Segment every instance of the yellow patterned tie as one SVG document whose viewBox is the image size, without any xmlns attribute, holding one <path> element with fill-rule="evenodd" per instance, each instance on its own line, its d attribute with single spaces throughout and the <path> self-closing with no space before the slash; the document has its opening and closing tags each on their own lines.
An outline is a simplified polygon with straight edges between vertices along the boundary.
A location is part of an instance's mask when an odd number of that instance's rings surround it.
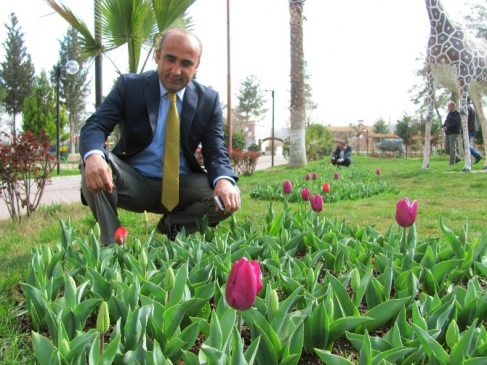
<svg viewBox="0 0 487 365">
<path fill-rule="evenodd" d="M 167 95 L 170 102 L 166 123 L 164 156 L 163 167 L 163 181 L 161 202 L 166 208 L 170 212 L 179 204 L 179 159 L 180 149 L 179 145 L 180 139 L 180 126 L 178 112 L 176 106 L 176 94 L 172 92 L 168 92 Z"/>
</svg>

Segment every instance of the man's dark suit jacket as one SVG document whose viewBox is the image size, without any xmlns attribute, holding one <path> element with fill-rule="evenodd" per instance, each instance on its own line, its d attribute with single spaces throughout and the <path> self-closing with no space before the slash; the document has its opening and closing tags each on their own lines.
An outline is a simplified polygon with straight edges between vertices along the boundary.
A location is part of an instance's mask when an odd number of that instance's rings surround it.
<svg viewBox="0 0 487 365">
<path fill-rule="evenodd" d="M 119 77 L 115 86 L 103 102 L 82 128 L 80 139 L 80 153 L 82 157 L 90 150 L 102 150 L 108 159 L 108 151 L 106 145 L 106 140 L 117 124 L 119 127 L 119 140 L 110 152 L 123 159 L 141 152 L 151 143 L 156 126 L 161 95 L 158 74 L 154 70 L 141 74 L 126 74 Z M 191 170 L 197 173 L 204 173 L 195 155 L 198 144 L 202 143 L 202 152 L 209 183 L 212 188 L 214 179 L 220 176 L 230 176 L 237 182 L 238 178 L 232 169 L 228 154 L 224 144 L 224 139 L 222 129 L 222 111 L 217 92 L 192 80 L 187 86 L 185 91 L 180 119 L 181 146 L 185 158 Z"/>
<path fill-rule="evenodd" d="M 344 150 L 344 155 L 343 159 L 351 158 L 352 148 L 350 145 L 346 145 L 345 149 Z M 337 146 L 334 152 L 333 153 L 332 158 L 339 159 L 340 157 L 340 155 L 341 149 Z"/>
</svg>

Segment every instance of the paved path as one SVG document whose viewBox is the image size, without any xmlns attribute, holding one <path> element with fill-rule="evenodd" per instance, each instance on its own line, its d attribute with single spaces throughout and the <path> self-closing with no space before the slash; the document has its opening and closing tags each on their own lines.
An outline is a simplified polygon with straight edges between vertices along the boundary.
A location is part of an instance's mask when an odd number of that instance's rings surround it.
<svg viewBox="0 0 487 365">
<path fill-rule="evenodd" d="M 55 170 L 50 184 L 46 185 L 41 201 L 40 205 L 47 205 L 80 202 L 80 175 L 68 176 L 55 176 Z M 271 167 L 271 163 L 272 161 L 271 156 L 260 156 L 256 169 L 260 170 Z M 5 203 L 3 199 L 0 198 L 0 219 L 11 219 Z M 274 156 L 274 166 L 287 164 L 287 160 L 280 156 Z"/>
</svg>

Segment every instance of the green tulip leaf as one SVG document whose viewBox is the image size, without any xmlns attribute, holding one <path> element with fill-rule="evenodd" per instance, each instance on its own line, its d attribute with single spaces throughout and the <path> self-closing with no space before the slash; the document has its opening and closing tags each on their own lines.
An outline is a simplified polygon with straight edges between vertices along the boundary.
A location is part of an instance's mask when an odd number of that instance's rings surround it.
<svg viewBox="0 0 487 365">
<path fill-rule="evenodd" d="M 236 326 L 232 326 L 232 332 L 231 330 L 232 338 L 232 346 L 231 365 L 247 365 L 248 363 L 246 359 L 245 358 L 243 350 L 243 340 L 239 332 L 238 331 Z"/>
<path fill-rule="evenodd" d="M 346 317 L 340 318 L 334 321 L 330 324 L 328 344 L 329 343 L 333 342 L 344 335 L 347 331 L 351 331 L 360 326 L 362 326 L 369 322 L 373 322 L 375 319 L 368 316 L 352 317 Z"/>
<path fill-rule="evenodd" d="M 137 308 L 133 311 L 129 313 L 125 326 L 124 331 L 124 346 L 126 350 L 136 350 L 137 346 L 140 342 L 145 333 L 146 328 L 150 314 L 151 314 L 152 308 L 151 306 L 145 306 L 143 307 Z"/>
<path fill-rule="evenodd" d="M 278 311 L 275 314 L 270 324 L 274 331 L 279 335 L 284 324 L 287 319 L 289 319 L 289 311 L 304 289 L 301 285 L 290 295 L 284 301 L 280 302 Z"/>
<path fill-rule="evenodd" d="M 412 322 L 412 326 L 414 331 L 422 345 L 429 359 L 431 360 L 435 359 L 441 364 L 450 364 L 450 357 L 439 343 L 430 335 L 422 328 L 413 323 Z M 435 330 L 435 333 L 438 334 L 440 332 Z"/>
<path fill-rule="evenodd" d="M 463 260 L 465 256 L 465 249 L 464 245 L 452 231 L 444 225 L 444 223 L 442 217 L 440 217 L 440 226 L 443 232 L 448 243 L 452 249 L 457 259 Z"/>
<path fill-rule="evenodd" d="M 203 344 L 200 349 L 200 356 L 199 354 L 200 363 L 210 365 L 225 365 L 229 363 L 229 360 L 227 355 L 221 351 Z"/>
<path fill-rule="evenodd" d="M 66 356 L 66 360 L 69 364 L 74 360 L 79 358 L 85 351 L 88 347 L 92 346 L 93 342 L 98 338 L 98 333 L 96 329 L 91 329 L 87 332 L 82 334 L 71 341 L 70 346 L 70 351 Z"/>
<path fill-rule="evenodd" d="M 335 303 L 335 308 L 340 310 L 336 310 L 334 314 L 334 318 L 348 317 L 359 316 L 360 314 L 357 308 L 351 300 L 346 289 L 343 284 L 336 279 L 333 275 L 327 274 L 326 278 L 329 282 L 333 290 L 333 299 Z"/>
<path fill-rule="evenodd" d="M 54 352 L 56 351 L 56 348 L 49 339 L 41 335 L 36 332 L 32 331 L 32 343 L 35 355 L 40 364 L 41 365 L 49 365 L 49 360 Z"/>
<path fill-rule="evenodd" d="M 362 328 L 368 331 L 374 330 L 383 325 L 396 316 L 406 304 L 410 301 L 410 297 L 405 297 L 407 298 L 393 299 L 380 304 L 366 312 L 362 315 L 373 319 L 372 321 L 369 321 L 362 326 Z"/>
<path fill-rule="evenodd" d="M 318 349 L 314 349 L 315 352 L 322 361 L 327 365 L 354 365 L 354 363 L 343 357 L 336 355 L 333 354 L 329 351 Z"/>
<path fill-rule="evenodd" d="M 200 365 L 200 363 L 197 356 L 193 353 L 188 351 L 183 350 L 182 352 L 182 356 L 184 364 L 187 365 Z M 158 364 L 153 364 L 156 365 Z"/>
<path fill-rule="evenodd" d="M 175 277 L 175 284 L 174 288 L 171 292 L 171 305 L 179 304 L 178 303 L 182 300 L 185 290 L 188 278 L 188 267 L 186 263 L 185 263 L 178 269 L 176 274 Z"/>
</svg>

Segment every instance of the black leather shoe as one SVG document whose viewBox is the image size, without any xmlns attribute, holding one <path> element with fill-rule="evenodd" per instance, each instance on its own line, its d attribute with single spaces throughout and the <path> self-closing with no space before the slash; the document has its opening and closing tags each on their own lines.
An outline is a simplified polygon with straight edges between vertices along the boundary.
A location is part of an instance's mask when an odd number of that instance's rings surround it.
<svg viewBox="0 0 487 365">
<path fill-rule="evenodd" d="M 180 230 L 180 227 L 177 225 L 170 225 L 169 227 L 164 216 L 159 221 L 157 225 L 157 231 L 162 234 L 166 235 L 170 241 L 175 241 L 176 237 Z"/>
<path fill-rule="evenodd" d="M 478 156 L 480 157 L 476 157 L 475 160 L 474 164 L 477 164 L 482 158 L 482 156 Z"/>
<path fill-rule="evenodd" d="M 462 162 L 462 159 L 458 157 L 456 157 L 455 162 L 455 164 L 460 162 L 461 160 Z"/>
</svg>

